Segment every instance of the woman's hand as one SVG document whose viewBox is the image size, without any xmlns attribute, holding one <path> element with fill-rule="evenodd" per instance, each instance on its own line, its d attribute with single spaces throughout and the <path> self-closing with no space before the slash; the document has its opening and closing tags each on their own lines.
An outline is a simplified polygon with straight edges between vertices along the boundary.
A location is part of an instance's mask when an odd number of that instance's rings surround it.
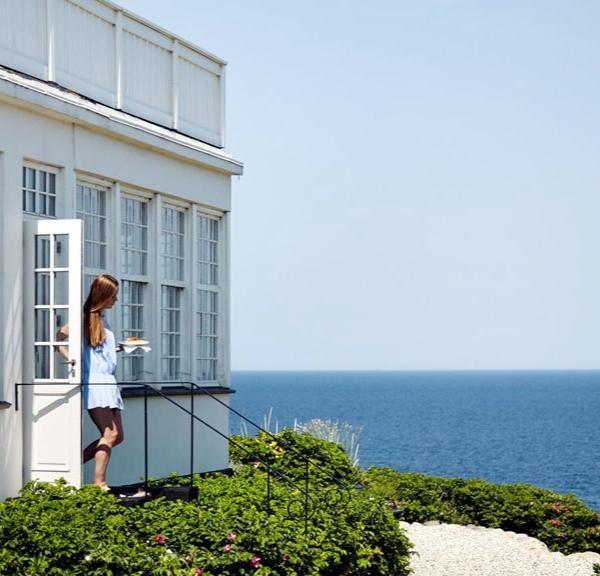
<svg viewBox="0 0 600 576">
<path fill-rule="evenodd" d="M 63 341 L 68 339 L 69 332 L 69 328 L 68 324 L 66 324 L 60 328 L 55 337 L 56 341 Z M 59 354 L 66 360 L 69 361 L 68 351 L 68 347 L 64 346 L 58 346 L 56 349 Z"/>
</svg>

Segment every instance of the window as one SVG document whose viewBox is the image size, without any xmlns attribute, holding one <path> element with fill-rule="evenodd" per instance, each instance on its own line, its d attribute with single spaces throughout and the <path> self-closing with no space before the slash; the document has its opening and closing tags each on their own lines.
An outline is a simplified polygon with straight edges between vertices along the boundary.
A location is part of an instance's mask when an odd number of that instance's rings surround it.
<svg viewBox="0 0 600 576">
<path fill-rule="evenodd" d="M 163 380 L 170 381 L 179 380 L 181 376 L 181 320 L 184 271 L 184 243 L 185 239 L 184 228 L 185 213 L 183 209 L 167 206 L 163 206 L 161 210 L 161 237 L 160 252 L 161 274 L 161 376 Z"/>
<path fill-rule="evenodd" d="M 56 173 L 47 168 L 42 169 L 30 166 L 23 166 L 22 171 L 22 209 L 24 213 L 31 214 L 43 217 L 56 217 Z"/>
<path fill-rule="evenodd" d="M 123 276 L 121 295 L 121 324 L 122 334 L 124 338 L 131 336 L 143 338 L 145 330 L 145 301 L 148 278 L 148 210 L 149 206 L 147 200 L 124 196 L 121 199 L 121 269 Z M 136 381 L 144 379 L 144 353 L 136 351 L 126 355 L 122 359 L 123 378 L 127 381 Z"/>
<path fill-rule="evenodd" d="M 86 294 L 95 276 L 107 271 L 107 190 L 97 186 L 82 183 L 78 183 L 76 189 L 76 203 L 77 217 L 84 221 L 84 294 Z"/>
<path fill-rule="evenodd" d="M 218 355 L 219 323 L 219 219 L 199 213 L 197 217 L 197 276 L 198 282 L 197 291 L 196 330 L 197 345 L 196 374 L 197 381 L 205 382 L 216 381 L 218 377 L 217 371 Z"/>
</svg>

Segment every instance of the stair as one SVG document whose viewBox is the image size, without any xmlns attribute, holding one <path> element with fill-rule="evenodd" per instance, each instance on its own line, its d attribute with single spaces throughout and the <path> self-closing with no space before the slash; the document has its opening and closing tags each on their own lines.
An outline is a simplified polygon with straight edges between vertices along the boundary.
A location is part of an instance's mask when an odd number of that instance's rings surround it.
<svg viewBox="0 0 600 576">
<path fill-rule="evenodd" d="M 178 500 L 191 501 L 197 498 L 199 489 L 195 486 L 157 486 L 149 487 L 145 493 L 143 483 L 138 483 L 123 486 L 115 486 L 111 487 L 110 493 L 118 498 L 120 503 L 127 506 L 134 506 L 143 504 L 153 499 L 160 498 L 167 500 Z"/>
</svg>

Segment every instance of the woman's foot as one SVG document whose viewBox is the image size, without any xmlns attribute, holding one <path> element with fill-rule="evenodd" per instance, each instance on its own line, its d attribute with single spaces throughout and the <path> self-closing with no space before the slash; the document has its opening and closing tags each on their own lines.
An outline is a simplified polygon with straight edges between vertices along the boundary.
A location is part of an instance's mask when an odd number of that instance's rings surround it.
<svg viewBox="0 0 600 576">
<path fill-rule="evenodd" d="M 141 498 L 145 498 L 150 496 L 151 495 L 142 488 L 139 488 L 132 496 L 132 497 Z"/>
<path fill-rule="evenodd" d="M 111 489 L 105 481 L 104 483 L 100 483 L 94 484 L 98 487 L 103 491 L 106 492 L 110 492 Z"/>
</svg>

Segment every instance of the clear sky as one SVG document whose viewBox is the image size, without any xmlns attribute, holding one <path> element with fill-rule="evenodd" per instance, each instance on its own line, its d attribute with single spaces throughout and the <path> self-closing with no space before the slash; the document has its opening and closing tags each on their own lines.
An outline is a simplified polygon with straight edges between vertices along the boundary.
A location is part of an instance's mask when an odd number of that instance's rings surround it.
<svg viewBox="0 0 600 576">
<path fill-rule="evenodd" d="M 227 148 L 245 164 L 245 175 L 233 181 L 232 280 L 232 369 L 537 369 L 600 368 L 600 3 L 596 0 L 299 0 L 122 0 L 118 3 L 227 60 Z"/>
</svg>

